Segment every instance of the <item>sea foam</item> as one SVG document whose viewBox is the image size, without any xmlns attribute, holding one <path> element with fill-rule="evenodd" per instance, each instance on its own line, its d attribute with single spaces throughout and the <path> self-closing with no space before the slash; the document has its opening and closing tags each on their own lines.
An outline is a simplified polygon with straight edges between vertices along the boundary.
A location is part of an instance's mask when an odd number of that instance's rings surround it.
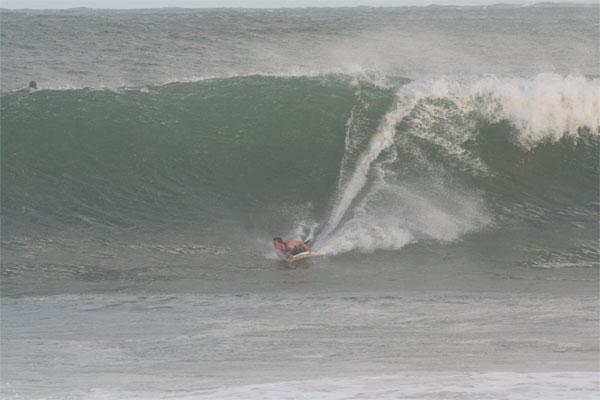
<svg viewBox="0 0 600 400">
<path fill-rule="evenodd" d="M 421 239 L 452 241 L 471 231 L 479 230 L 492 223 L 479 194 L 455 188 L 432 176 L 425 186 L 421 182 L 398 179 L 396 170 L 404 161 L 398 157 L 397 146 L 408 147 L 406 136 L 416 137 L 437 147 L 444 154 L 472 173 L 485 175 L 488 171 L 487 166 L 478 156 L 471 153 L 466 144 L 481 133 L 475 128 L 478 117 L 490 123 L 506 121 L 513 126 L 517 134 L 517 140 L 524 149 L 529 149 L 544 141 L 556 141 L 566 136 L 575 138 L 582 130 L 598 136 L 600 124 L 600 80 L 576 76 L 562 76 L 555 74 L 541 74 L 531 79 L 488 77 L 465 81 L 445 79 L 414 81 L 399 88 L 396 94 L 396 101 L 372 136 L 368 145 L 353 165 L 344 158 L 341 165 L 340 177 L 348 177 L 344 182 L 340 181 L 337 194 L 327 221 L 317 237 L 320 254 L 336 254 L 354 250 L 369 252 L 380 249 L 399 249 L 412 242 Z M 347 126 L 346 147 L 347 154 L 351 131 Z M 352 113 L 346 125 L 352 125 L 354 118 Z M 404 132 L 399 134 L 400 123 L 405 125 Z"/>
</svg>

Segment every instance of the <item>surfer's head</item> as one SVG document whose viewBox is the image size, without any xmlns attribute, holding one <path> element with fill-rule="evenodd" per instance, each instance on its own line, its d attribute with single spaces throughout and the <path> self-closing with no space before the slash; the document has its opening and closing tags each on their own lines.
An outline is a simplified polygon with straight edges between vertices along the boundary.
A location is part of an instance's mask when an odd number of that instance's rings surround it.
<svg viewBox="0 0 600 400">
<path fill-rule="evenodd" d="M 273 246 L 280 252 L 285 252 L 286 248 L 286 244 L 285 243 L 281 237 L 275 237 L 273 240 Z"/>
</svg>

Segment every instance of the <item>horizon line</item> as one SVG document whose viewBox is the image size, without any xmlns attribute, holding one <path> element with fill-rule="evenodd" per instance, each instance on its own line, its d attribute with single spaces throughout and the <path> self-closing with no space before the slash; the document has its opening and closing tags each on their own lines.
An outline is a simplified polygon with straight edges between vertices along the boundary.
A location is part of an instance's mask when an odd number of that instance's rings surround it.
<svg viewBox="0 0 600 400">
<path fill-rule="evenodd" d="M 88 10 L 94 11 L 99 10 L 111 11 L 156 10 L 197 10 L 201 9 L 210 10 L 228 9 L 247 10 L 305 9 L 330 9 L 353 8 L 419 8 L 436 7 L 459 8 L 494 7 L 513 7 L 517 8 L 521 7 L 544 6 L 600 6 L 599 2 L 593 0 L 589 2 L 542 1 L 539 2 L 507 3 L 502 2 L 489 4 L 440 4 L 434 3 L 422 5 L 395 5 L 391 6 L 363 5 L 341 6 L 303 6 L 257 7 L 248 6 L 248 7 L 229 6 L 211 7 L 180 7 L 176 6 L 140 8 L 136 7 L 129 8 L 91 7 L 45 8 L 18 8 L 0 7 L 0 10 L 21 11 L 65 11 Z"/>
</svg>

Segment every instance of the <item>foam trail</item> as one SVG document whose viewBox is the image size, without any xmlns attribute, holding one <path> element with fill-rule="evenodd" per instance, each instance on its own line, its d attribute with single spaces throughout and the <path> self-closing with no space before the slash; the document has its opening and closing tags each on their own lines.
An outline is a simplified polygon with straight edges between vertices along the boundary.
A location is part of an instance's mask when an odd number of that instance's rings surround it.
<svg viewBox="0 0 600 400">
<path fill-rule="evenodd" d="M 259 399 L 263 400 L 287 398 L 317 398 L 327 400 L 336 400 L 356 398 L 386 400 L 405 398 L 438 399 L 441 392 L 450 398 L 500 398 L 514 400 L 523 398 L 545 400 L 572 399 L 575 391 L 578 399 L 585 400 L 595 399 L 597 395 L 598 375 L 590 371 L 578 372 L 568 371 L 519 373 L 507 372 L 461 373 L 437 372 L 431 373 L 413 373 L 405 375 L 360 376 L 349 378 L 327 378 L 224 387 L 205 390 L 189 395 L 178 397 L 183 400 L 207 398 L 213 400 Z M 92 390 L 89 399 L 123 398 L 130 394 L 114 394 L 100 390 Z M 148 393 L 142 397 L 151 399 L 160 397 L 160 393 Z"/>
<path fill-rule="evenodd" d="M 352 216 L 343 222 L 337 230 L 320 244 L 319 253 L 333 255 L 356 250 L 367 254 L 376 250 L 398 250 L 410 243 L 423 239 L 442 241 L 453 241 L 470 231 L 481 229 L 492 221 L 487 215 L 482 199 L 474 193 L 464 193 L 444 184 L 442 180 L 431 178 L 421 182 L 399 180 L 395 179 L 393 174 L 385 174 L 382 169 L 377 169 L 378 175 L 373 183 L 369 187 L 369 191 L 352 210 Z"/>
<path fill-rule="evenodd" d="M 418 100 L 410 95 L 410 91 L 402 89 L 397 94 L 398 99 L 393 110 L 388 112 L 376 135 L 373 136 L 366 151 L 360 156 L 353 174 L 347 182 L 340 194 L 328 221 L 323 230 L 319 235 L 319 240 L 327 239 L 337 227 L 351 205 L 353 201 L 363 188 L 367 182 L 370 169 L 373 162 L 378 158 L 381 153 L 393 144 L 396 131 L 396 125 L 410 112 Z"/>
<path fill-rule="evenodd" d="M 347 158 L 348 153 L 349 155 L 350 149 L 350 137 L 355 116 L 355 110 L 356 106 L 351 109 L 350 115 L 346 123 L 345 142 L 345 148 L 344 157 L 342 158 L 341 167 L 338 183 L 338 192 L 341 192 L 344 182 L 344 175 L 341 173 L 346 170 Z"/>
<path fill-rule="evenodd" d="M 293 230 L 286 235 L 286 239 L 287 238 L 301 239 L 305 241 L 313 241 L 315 232 L 319 224 L 311 220 L 303 220 L 296 224 Z"/>
</svg>

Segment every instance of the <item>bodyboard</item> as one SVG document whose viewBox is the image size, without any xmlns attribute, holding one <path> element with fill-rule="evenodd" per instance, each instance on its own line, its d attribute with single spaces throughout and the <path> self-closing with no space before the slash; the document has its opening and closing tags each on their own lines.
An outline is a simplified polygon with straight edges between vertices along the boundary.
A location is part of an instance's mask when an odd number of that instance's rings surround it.
<svg viewBox="0 0 600 400">
<path fill-rule="evenodd" d="M 282 259 L 289 262 L 292 262 L 300 260 L 305 259 L 312 256 L 312 252 L 308 251 L 307 251 L 296 254 L 290 257 L 280 252 L 277 252 L 278 256 Z"/>
<path fill-rule="evenodd" d="M 311 251 L 304 251 L 306 252 L 299 253 L 295 255 L 293 255 L 291 259 L 287 259 L 291 262 L 296 261 L 310 257 L 313 255 Z"/>
</svg>

